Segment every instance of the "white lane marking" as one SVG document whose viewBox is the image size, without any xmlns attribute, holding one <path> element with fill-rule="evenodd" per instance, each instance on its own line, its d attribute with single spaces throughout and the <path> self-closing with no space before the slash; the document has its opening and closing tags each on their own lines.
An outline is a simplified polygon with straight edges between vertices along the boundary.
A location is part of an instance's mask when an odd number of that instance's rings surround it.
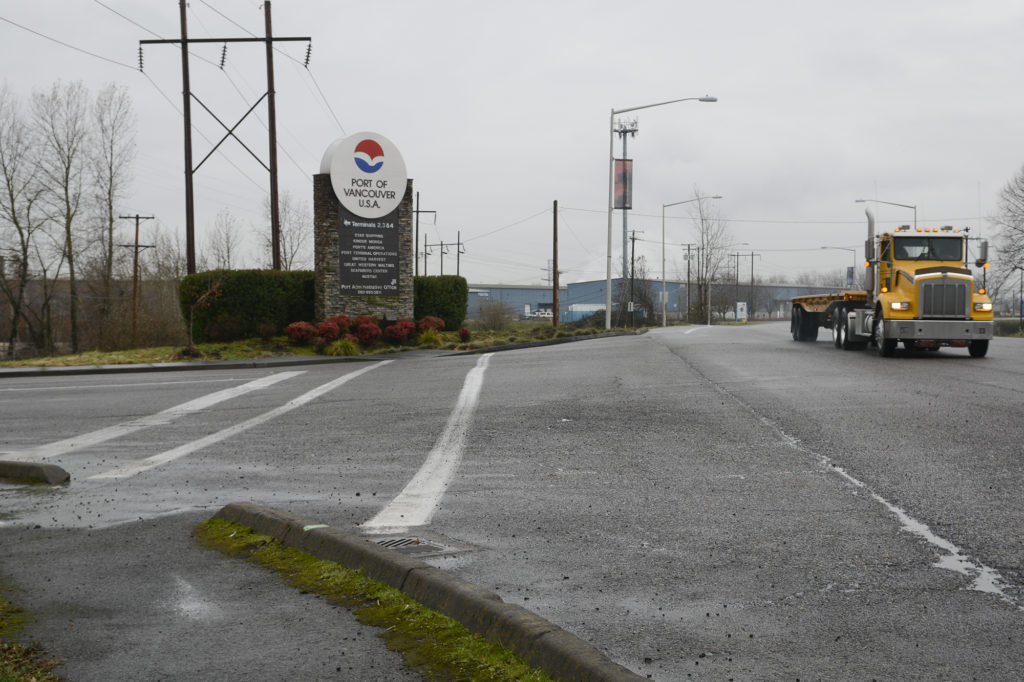
<svg viewBox="0 0 1024 682">
<path fill-rule="evenodd" d="M 19 451 L 13 451 L 0 453 L 6 458 L 18 461 L 33 462 L 54 457 L 76 450 L 97 445 L 146 428 L 168 424 L 184 415 L 205 409 L 220 402 L 257 390 L 263 389 L 276 383 L 304 373 L 304 371 L 288 371 L 271 375 L 234 387 L 220 391 L 189 401 L 154 414 L 62 440 Z"/>
<path fill-rule="evenodd" d="M 872 490 L 868 485 L 834 463 L 830 457 L 804 447 L 799 440 L 783 431 L 780 426 L 768 418 L 755 414 L 763 423 L 781 434 L 783 441 L 791 447 L 801 452 L 807 453 L 817 458 L 823 467 L 833 472 L 854 486 L 867 492 L 870 497 L 883 506 L 897 518 L 903 530 L 919 537 L 945 553 L 933 565 L 940 568 L 960 573 L 972 579 L 969 589 L 995 595 L 1003 601 L 1024 612 L 1024 607 L 1003 589 L 1008 584 L 1001 574 L 996 570 L 979 561 L 974 561 L 967 557 L 962 549 L 952 542 L 934 533 L 928 525 L 916 519 L 904 510 Z M 753 412 L 752 408 L 735 399 Z"/>
<path fill-rule="evenodd" d="M 696 331 L 698 331 L 706 329 L 706 327 L 704 326 L 694 326 L 683 333 L 689 335 L 690 334 Z"/>
<path fill-rule="evenodd" d="M 324 384 L 293 399 L 281 406 L 270 411 L 202 438 L 172 449 L 102 473 L 89 476 L 88 480 L 124 479 L 180 458 L 241 433 L 302 406 L 345 383 L 372 370 L 393 362 L 393 360 L 384 360 L 350 373 Z"/>
<path fill-rule="evenodd" d="M 369 533 L 401 532 L 410 527 L 427 525 L 439 505 L 441 499 L 462 458 L 466 438 L 479 398 L 486 370 L 493 352 L 481 356 L 477 364 L 467 375 L 455 407 L 448 420 L 443 432 L 420 469 L 394 500 L 375 516 L 360 527 Z"/>
<path fill-rule="evenodd" d="M 752 406 L 720 384 L 712 380 L 688 361 L 687 364 L 694 373 L 709 383 L 715 390 L 728 397 L 745 409 L 770 430 L 774 431 L 783 443 L 797 451 L 817 458 L 824 469 L 833 472 L 854 486 L 867 492 L 871 498 L 883 506 L 898 519 L 903 530 L 916 535 L 943 552 L 933 566 L 958 572 L 972 579 L 969 589 L 994 595 L 1023 612 L 1024 604 L 1004 589 L 1008 583 L 999 572 L 980 561 L 971 560 L 959 546 L 933 532 L 928 525 L 914 518 L 904 510 L 875 492 L 866 484 L 839 466 L 829 457 L 804 446 L 799 439 L 789 434 L 776 422 L 760 413 Z"/>
</svg>

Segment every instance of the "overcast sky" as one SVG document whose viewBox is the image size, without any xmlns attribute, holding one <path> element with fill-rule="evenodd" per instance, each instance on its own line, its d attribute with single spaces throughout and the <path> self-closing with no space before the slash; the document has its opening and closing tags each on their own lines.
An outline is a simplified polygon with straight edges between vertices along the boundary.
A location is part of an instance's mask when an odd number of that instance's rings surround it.
<svg viewBox="0 0 1024 682">
<path fill-rule="evenodd" d="M 718 103 L 685 102 L 634 112 L 640 132 L 628 142 L 635 176 L 630 228 L 643 231 L 637 249 L 660 277 L 661 205 L 691 198 L 696 190 L 725 197 L 716 203 L 738 251 L 753 252 L 756 277 L 852 266 L 855 254 L 821 247 L 861 248 L 866 233 L 862 197 L 917 206 L 918 224 L 971 226 L 975 235 L 990 237 L 998 190 L 1024 165 L 1024 46 L 1024 5 L 1018 0 L 934 0 L 831 2 L 812 0 L 685 2 L 679 0 L 462 2 L 276 0 L 272 5 L 274 35 L 312 37 L 311 65 L 305 69 L 306 43 L 279 43 L 275 58 L 281 189 L 311 202 L 311 180 L 329 143 L 360 130 L 381 133 L 401 150 L 424 210 L 437 210 L 436 225 L 424 214 L 420 226 L 432 243 L 464 241 L 459 270 L 472 283 L 543 283 L 551 253 L 552 201 L 559 200 L 560 266 L 569 282 L 605 277 L 609 111 L 687 97 L 716 96 Z M 93 91 L 112 81 L 128 87 L 138 118 L 139 151 L 132 193 L 122 213 L 156 215 L 163 228 L 184 234 L 181 56 L 176 45 L 146 45 L 143 74 L 138 71 L 139 39 L 180 38 L 179 3 L 173 0 L 0 0 L 0 39 L 6 84 L 24 99 L 57 80 L 82 81 Z M 255 251 L 268 182 L 266 171 L 232 140 L 195 174 L 198 244 L 220 209 L 227 208 L 244 226 Z M 262 45 L 232 44 L 221 71 L 221 44 L 192 46 L 192 91 L 226 123 L 233 124 L 267 89 Z M 264 36 L 262 3 L 252 0 L 192 0 L 187 11 L 191 38 Z M 686 205 L 667 209 L 668 277 L 686 277 L 679 244 L 695 240 Z M 220 126 L 193 104 L 196 161 L 223 135 Z M 250 148 L 266 159 L 265 107 L 238 130 Z M 883 227 L 913 222 L 912 210 L 876 203 L 874 210 Z M 620 259 L 621 219 L 616 212 L 613 263 Z M 444 273 L 455 273 L 455 248 L 444 258 Z M 437 274 L 441 262 L 435 248 L 427 272 Z"/>
</svg>

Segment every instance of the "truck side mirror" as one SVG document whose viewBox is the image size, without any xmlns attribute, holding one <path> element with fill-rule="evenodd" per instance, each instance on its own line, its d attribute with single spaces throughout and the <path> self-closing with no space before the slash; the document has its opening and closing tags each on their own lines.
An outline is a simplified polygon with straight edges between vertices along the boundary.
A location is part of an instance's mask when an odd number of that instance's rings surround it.
<svg viewBox="0 0 1024 682">
<path fill-rule="evenodd" d="M 870 262 L 874 259 L 873 244 L 871 239 L 865 240 L 865 260 Z"/>
<path fill-rule="evenodd" d="M 981 240 L 978 251 L 978 256 L 975 262 L 976 267 L 984 267 L 988 261 L 988 244 L 987 240 Z"/>
</svg>

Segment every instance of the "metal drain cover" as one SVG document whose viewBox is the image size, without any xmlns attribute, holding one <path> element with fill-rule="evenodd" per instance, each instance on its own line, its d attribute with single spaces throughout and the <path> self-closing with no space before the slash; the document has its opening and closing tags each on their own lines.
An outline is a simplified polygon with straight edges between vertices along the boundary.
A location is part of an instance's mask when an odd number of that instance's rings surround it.
<svg viewBox="0 0 1024 682">
<path fill-rule="evenodd" d="M 420 537 L 416 536 L 392 536 L 390 537 L 377 538 L 373 540 L 378 545 L 401 553 L 408 556 L 421 557 L 447 556 L 471 550 L 472 547 L 464 543 L 459 543 L 445 539 Z"/>
</svg>

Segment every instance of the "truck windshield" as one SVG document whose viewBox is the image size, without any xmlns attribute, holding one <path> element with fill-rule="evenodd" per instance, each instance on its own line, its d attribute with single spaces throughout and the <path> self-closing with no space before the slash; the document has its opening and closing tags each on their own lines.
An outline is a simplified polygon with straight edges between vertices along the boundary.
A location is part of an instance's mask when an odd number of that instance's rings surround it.
<svg viewBox="0 0 1024 682">
<path fill-rule="evenodd" d="M 923 260 L 956 261 L 962 260 L 961 251 L 961 240 L 953 238 L 907 237 L 894 239 L 894 257 L 898 260 Z"/>
</svg>

